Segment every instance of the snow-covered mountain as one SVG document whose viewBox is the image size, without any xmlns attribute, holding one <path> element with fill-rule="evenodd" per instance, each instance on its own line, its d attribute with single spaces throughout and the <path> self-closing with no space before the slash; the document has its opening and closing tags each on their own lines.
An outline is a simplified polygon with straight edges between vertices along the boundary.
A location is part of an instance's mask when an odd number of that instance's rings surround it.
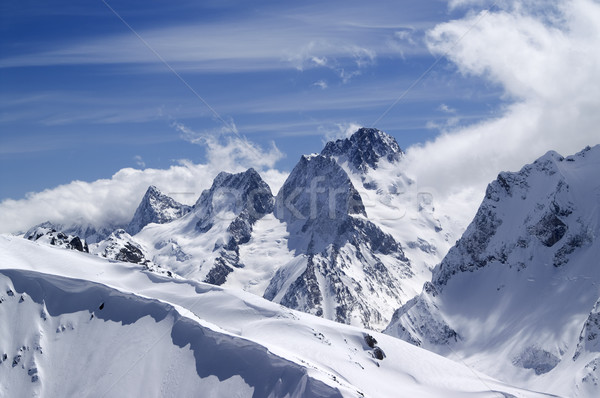
<svg viewBox="0 0 600 398">
<path fill-rule="evenodd" d="M 164 194 L 156 186 L 150 186 L 147 190 L 135 212 L 133 217 L 126 229 L 129 234 L 134 235 L 143 229 L 147 225 L 151 223 L 156 223 L 161 224 L 169 222 L 186 214 L 191 210 L 190 206 L 179 203 L 170 197 Z"/>
<path fill-rule="evenodd" d="M 167 278 L 145 270 L 142 266 L 112 261 L 68 250 L 59 250 L 15 237 L 0 236 L 0 391 L 2 396 L 121 396 L 170 397 L 188 396 L 273 398 L 362 397 L 382 398 L 404 396 L 433 397 L 486 397 L 490 396 L 541 397 L 545 395 L 512 387 L 445 358 L 385 335 L 332 322 L 288 309 L 237 289 L 229 289 L 187 280 Z"/>
<path fill-rule="evenodd" d="M 142 248 L 135 241 L 124 229 L 118 229 L 111 234 L 108 238 L 97 244 L 92 244 L 91 253 L 102 257 L 119 261 L 127 262 L 144 265 L 149 263 L 149 260 L 145 258 Z"/>
<path fill-rule="evenodd" d="M 171 223 L 160 226 L 152 225 L 133 237 L 149 251 L 147 257 L 160 266 L 184 277 L 247 290 L 289 307 L 342 322 L 381 330 L 389 321 L 394 309 L 416 295 L 452 242 L 453 233 L 443 229 L 430 202 L 420 200 L 414 182 L 402 173 L 402 152 L 393 137 L 374 129 L 361 129 L 349 138 L 328 143 L 321 154 L 302 157 L 283 185 L 274 201 L 270 189 L 254 170 L 233 175 L 224 172 L 216 178 L 211 188 L 202 193 L 191 213 Z"/>
<path fill-rule="evenodd" d="M 348 175 L 333 158 L 320 155 L 302 157 L 278 193 L 275 204 L 276 215 L 286 226 L 288 233 L 288 247 L 295 252 L 296 258 L 279 269 L 264 293 L 264 297 L 289 307 L 344 323 L 361 325 L 373 328 L 382 327 L 391 314 L 390 307 L 406 298 L 403 292 L 401 280 L 412 276 L 409 260 L 405 257 L 401 247 L 391 235 L 385 233 L 369 221 L 360 195 L 353 185 Z"/>
<path fill-rule="evenodd" d="M 384 159 L 392 163 L 398 162 L 402 158 L 403 153 L 400 147 L 394 138 L 374 128 L 361 128 L 347 138 L 328 142 L 322 151 L 321 155 L 335 158 L 342 163 L 348 163 L 354 171 L 365 173 L 370 169 L 377 169 L 379 165 L 380 160 Z"/>
<path fill-rule="evenodd" d="M 220 173 L 192 207 L 182 205 L 150 186 L 126 229 L 96 230 L 74 224 L 67 227 L 44 223 L 33 228 L 21 239 L 0 235 L 0 395 L 106 395 L 117 390 L 127 396 L 178 396 L 206 390 L 217 396 L 288 397 L 500 396 L 537 397 L 539 391 L 565 396 L 592 397 L 600 396 L 600 243 L 600 145 L 565 158 L 552 151 L 517 173 L 502 172 L 489 186 L 476 216 L 457 243 L 462 227 L 450 217 L 436 211 L 434 194 L 404 171 L 402 151 L 394 139 L 381 131 L 363 128 L 347 138 L 327 143 L 321 153 L 303 156 L 276 195 L 253 168 L 238 174 Z M 81 378 L 61 383 L 74 368 L 80 370 Z M 382 330 L 386 324 L 385 335 L 363 329 Z"/>
<path fill-rule="evenodd" d="M 205 279 L 206 282 L 218 285 L 225 283 L 228 274 L 233 272 L 233 268 L 243 268 L 244 264 L 240 261 L 239 246 L 246 243 L 251 239 L 253 226 L 258 220 L 273 211 L 273 196 L 269 187 L 252 167 L 245 172 L 236 174 L 220 173 L 215 179 L 210 189 L 203 192 L 195 205 L 194 213 L 199 219 L 196 224 L 196 229 L 203 234 L 210 231 L 216 223 L 227 225 L 226 232 L 221 239 L 215 242 L 213 252 L 219 251 L 219 255 L 214 261 L 214 266 L 210 270 Z"/>
<path fill-rule="evenodd" d="M 440 261 L 458 234 L 458 229 L 444 217 L 444 229 L 432 205 L 432 198 L 419 190 L 417 184 L 403 173 L 402 152 L 394 138 L 376 129 L 361 128 L 349 138 L 327 143 L 321 154 L 302 157 L 277 195 L 276 204 L 276 215 L 287 226 L 289 247 L 304 256 L 280 268 L 265 292 L 265 297 L 290 307 L 345 323 L 357 324 L 376 329 L 382 328 L 391 317 L 390 307 L 394 302 L 403 303 L 418 294 L 423 283 L 431 278 L 431 269 Z"/>
<path fill-rule="evenodd" d="M 410 287 L 420 291 L 422 283 L 431 279 L 431 269 L 438 264 L 463 231 L 462 227 L 449 215 L 439 214 L 434 207 L 435 198 L 430 188 L 419 186 L 416 180 L 404 171 L 403 154 L 394 138 L 383 132 L 372 128 L 362 128 L 350 137 L 327 143 L 321 154 L 333 158 L 348 175 L 360 195 L 369 220 L 400 243 L 406 256 L 411 261 L 411 269 L 415 275 L 411 281 L 416 283 Z"/>
<path fill-rule="evenodd" d="M 155 264 L 180 276 L 217 285 L 223 284 L 248 290 L 256 294 L 262 295 L 268 281 L 280 264 L 289 259 L 283 228 L 278 226 L 280 222 L 272 217 L 274 198 L 269 187 L 253 168 L 244 172 L 235 174 L 223 172 L 216 177 L 211 187 L 203 192 L 190 212 L 184 216 L 165 224 L 150 224 L 133 238 L 139 245 L 147 258 Z M 244 255 L 243 247 L 255 237 L 261 234 L 265 225 L 268 233 L 275 229 L 261 244 L 251 246 L 260 253 L 266 249 L 273 255 Z M 265 224 L 261 222 L 267 213 L 272 216 Z"/>
<path fill-rule="evenodd" d="M 595 397 L 600 396 L 600 350 L 598 345 L 600 265 L 600 173 L 600 145 L 566 158 L 552 151 L 516 173 L 502 173 L 488 187 L 483 201 L 474 219 L 462 237 L 434 271 L 431 283 L 426 283 L 421 294 L 400 308 L 385 332 L 417 345 L 462 361 L 484 372 L 521 386 L 570 396 Z"/>
<path fill-rule="evenodd" d="M 381 330 L 390 320 L 394 309 L 418 294 L 423 283 L 431 278 L 431 270 L 441 259 L 457 235 L 447 219 L 440 220 L 432 205 L 432 199 L 419 191 L 416 183 L 403 173 L 402 152 L 394 138 L 378 130 L 363 128 L 348 138 L 327 143 L 320 155 L 303 156 L 274 199 L 269 187 L 253 168 L 239 174 L 221 173 L 216 177 L 210 189 L 203 192 L 192 209 L 176 202 L 152 186 L 148 189 L 126 231 L 118 230 L 90 248 L 93 253 L 107 258 L 146 264 L 150 269 L 214 284 L 240 288 L 290 307 L 342 322 Z"/>
<path fill-rule="evenodd" d="M 114 224 L 110 224 L 98 227 L 99 226 L 94 226 L 88 223 L 82 223 L 74 220 L 73 222 L 66 224 L 52 224 L 59 230 L 66 234 L 76 236 L 90 244 L 97 243 L 107 238 L 115 230 L 124 228 L 126 225 Z"/>
</svg>

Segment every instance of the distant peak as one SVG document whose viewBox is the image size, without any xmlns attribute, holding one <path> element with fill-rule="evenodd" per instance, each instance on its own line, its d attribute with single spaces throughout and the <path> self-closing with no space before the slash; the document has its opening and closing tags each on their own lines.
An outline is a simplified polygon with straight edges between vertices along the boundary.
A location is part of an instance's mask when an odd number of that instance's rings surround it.
<svg viewBox="0 0 600 398">
<path fill-rule="evenodd" d="M 219 173 L 212 183 L 211 188 L 202 192 L 194 207 L 200 220 L 197 224 L 197 230 L 205 232 L 212 228 L 214 216 L 222 212 L 231 212 L 237 216 L 245 210 L 252 223 L 265 214 L 272 212 L 274 198 L 269 187 L 256 170 L 250 168 L 243 172 L 234 174 L 226 172 Z"/>
<path fill-rule="evenodd" d="M 157 186 L 152 185 L 150 185 L 147 190 L 146 193 L 146 195 L 159 195 L 163 193 L 156 187 Z"/>
<path fill-rule="evenodd" d="M 190 211 L 190 207 L 182 204 L 176 201 L 170 197 L 164 194 L 154 185 L 150 185 L 146 191 L 132 219 L 126 228 L 126 230 L 129 234 L 134 235 L 141 231 L 144 227 L 150 223 L 164 223 L 169 222 L 186 214 Z"/>
<path fill-rule="evenodd" d="M 232 188 L 246 190 L 251 189 L 251 185 L 258 183 L 265 184 L 258 172 L 252 168 L 250 168 L 245 171 L 238 173 L 220 172 L 215 178 L 211 186 L 210 191 L 220 188 Z"/>
<path fill-rule="evenodd" d="M 323 150 L 321 154 L 325 156 L 339 157 L 342 161 L 347 160 L 350 165 L 357 171 L 364 172 L 369 168 L 376 169 L 379 161 L 383 158 L 390 162 L 396 162 L 402 157 L 403 153 L 396 140 L 391 136 L 375 128 L 361 128 L 347 138 L 328 142 Z"/>
</svg>

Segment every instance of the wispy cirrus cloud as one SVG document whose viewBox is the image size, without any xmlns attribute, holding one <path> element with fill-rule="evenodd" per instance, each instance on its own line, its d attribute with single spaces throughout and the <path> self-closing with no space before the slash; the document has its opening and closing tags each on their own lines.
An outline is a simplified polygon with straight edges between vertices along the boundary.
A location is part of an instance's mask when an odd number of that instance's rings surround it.
<svg viewBox="0 0 600 398">
<path fill-rule="evenodd" d="M 362 27 L 347 21 L 330 20 L 326 22 L 319 19 L 301 18 L 297 15 L 268 17 L 227 22 L 192 24 L 152 29 L 141 29 L 138 33 L 154 50 L 180 71 L 208 73 L 212 72 L 227 73 L 284 69 L 294 68 L 301 69 L 324 67 L 340 70 L 352 66 L 357 69 L 369 66 L 378 55 L 398 55 L 398 48 L 388 44 L 394 39 L 395 31 L 403 26 Z M 136 72 L 164 70 L 154 54 L 130 32 L 80 40 L 67 44 L 47 44 L 27 53 L 3 57 L 0 61 L 1 68 L 30 66 L 109 64 L 115 65 L 126 64 L 136 65 Z M 139 68 L 144 65 L 151 65 L 151 68 Z M 423 51 L 416 46 L 413 51 Z"/>
</svg>

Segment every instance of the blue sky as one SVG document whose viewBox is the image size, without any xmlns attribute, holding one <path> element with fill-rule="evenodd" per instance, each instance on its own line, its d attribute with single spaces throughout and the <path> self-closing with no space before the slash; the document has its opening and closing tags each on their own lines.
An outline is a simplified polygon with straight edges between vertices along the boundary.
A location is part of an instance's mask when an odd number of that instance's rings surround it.
<svg viewBox="0 0 600 398">
<path fill-rule="evenodd" d="M 346 135 L 359 126 L 374 126 L 393 135 L 407 152 L 401 167 L 420 189 L 432 194 L 437 208 L 468 223 L 480 202 L 487 184 L 501 171 L 515 171 L 553 149 L 566 156 L 600 141 L 600 3 L 596 0 L 533 0 L 331 1 L 323 2 L 233 1 L 52 1 L 5 0 L 0 5 L 0 232 L 18 232 L 44 221 L 117 226 L 128 222 L 150 183 L 182 202 L 192 204 L 220 170 L 234 172 L 255 166 L 275 191 L 302 154 L 320 151 L 326 140 Z"/>
<path fill-rule="evenodd" d="M 389 1 L 370 3 L 359 1 L 298 2 L 179 1 L 106 1 L 226 122 L 249 140 L 265 148 L 274 142 L 284 156 L 276 165 L 279 169 L 290 170 L 301 154 L 319 151 L 325 139 L 335 137 L 352 124 L 370 126 L 436 59 L 424 42 L 425 33 L 437 24 L 465 14 L 465 9 L 451 10 L 446 1 Z M 29 192 L 39 191 L 75 180 L 91 181 L 108 177 L 124 167 L 167 168 L 181 158 L 197 163 L 205 161 L 205 147 L 187 141 L 175 126 L 178 122 L 198 133 L 223 134 L 224 125 L 101 0 L 88 2 L 60 1 L 6 1 L 2 3 L 0 26 L 0 84 L 0 199 L 19 199 Z M 464 77 L 445 58 L 375 126 L 395 136 L 402 147 L 434 138 L 440 131 L 434 127 L 458 116 L 466 124 L 496 113 L 502 92 L 496 85 L 475 77 Z"/>
</svg>

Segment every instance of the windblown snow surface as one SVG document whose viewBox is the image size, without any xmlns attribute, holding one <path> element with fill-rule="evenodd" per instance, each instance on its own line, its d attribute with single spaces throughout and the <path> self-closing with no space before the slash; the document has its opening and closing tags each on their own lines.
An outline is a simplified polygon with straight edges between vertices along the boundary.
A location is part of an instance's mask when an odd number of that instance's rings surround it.
<svg viewBox="0 0 600 398">
<path fill-rule="evenodd" d="M 0 397 L 69 397 L 139 396 L 150 397 L 370 397 L 540 397 L 544 395 L 512 387 L 452 361 L 392 337 L 297 312 L 245 292 L 202 283 L 164 277 L 148 271 L 143 266 L 113 261 L 28 241 L 18 237 L 0 235 Z"/>
</svg>

